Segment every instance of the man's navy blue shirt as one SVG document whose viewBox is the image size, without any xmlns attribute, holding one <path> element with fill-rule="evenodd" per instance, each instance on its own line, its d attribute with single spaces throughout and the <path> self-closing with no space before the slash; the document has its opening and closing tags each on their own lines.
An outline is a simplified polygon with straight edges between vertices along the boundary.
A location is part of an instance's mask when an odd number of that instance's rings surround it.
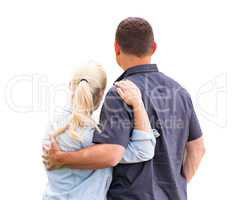
<svg viewBox="0 0 232 200">
<path fill-rule="evenodd" d="M 190 96 L 187 91 L 176 82 L 159 71 L 155 64 L 148 64 L 135 66 L 124 72 L 117 80 L 118 81 L 125 79 L 133 81 L 140 89 L 142 94 L 144 104 L 148 114 L 152 128 L 156 128 L 160 134 L 157 141 L 154 158 L 150 161 L 133 164 L 120 164 L 113 168 L 113 180 L 107 196 L 108 200 L 187 200 L 186 184 L 187 184 L 182 172 L 184 154 L 185 150 L 185 146 L 187 142 L 198 138 L 202 136 L 201 129 L 196 115 L 193 106 Z M 93 142 L 95 143 L 118 144 L 127 147 L 132 132 L 134 121 L 133 113 L 130 107 L 126 105 L 117 93 L 115 87 L 112 87 L 107 94 L 101 112 L 100 119 L 100 123 L 102 127 L 102 133 L 95 132 Z"/>
</svg>

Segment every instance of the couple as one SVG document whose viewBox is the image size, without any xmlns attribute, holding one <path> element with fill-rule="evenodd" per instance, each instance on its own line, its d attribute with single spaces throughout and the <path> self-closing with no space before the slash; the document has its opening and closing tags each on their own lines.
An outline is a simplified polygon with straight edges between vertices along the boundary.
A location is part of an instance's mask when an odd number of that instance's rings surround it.
<svg viewBox="0 0 232 200">
<path fill-rule="evenodd" d="M 204 146 L 202 133 L 190 96 L 187 91 L 176 82 L 159 71 L 156 65 L 151 63 L 151 57 L 156 49 L 152 28 L 148 22 L 141 18 L 130 17 L 122 21 L 117 28 L 115 40 L 115 51 L 117 62 L 125 72 L 117 79 L 115 83 L 107 93 L 101 110 L 99 126 L 91 118 L 92 113 L 96 110 L 102 99 L 106 84 L 106 73 L 99 65 L 89 65 L 78 69 L 69 85 L 72 92 L 72 102 L 70 108 L 66 108 L 60 118 L 51 124 L 44 144 L 50 141 L 52 145 L 44 145 L 44 163 L 48 170 L 48 185 L 43 198 L 45 200 L 159 200 L 187 200 L 186 186 L 194 175 L 204 154 Z"/>
</svg>

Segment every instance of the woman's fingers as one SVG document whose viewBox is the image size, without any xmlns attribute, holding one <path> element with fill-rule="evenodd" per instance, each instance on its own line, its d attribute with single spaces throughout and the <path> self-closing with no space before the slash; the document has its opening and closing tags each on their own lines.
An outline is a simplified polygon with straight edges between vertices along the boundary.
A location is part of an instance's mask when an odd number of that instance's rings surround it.
<svg viewBox="0 0 232 200">
<path fill-rule="evenodd" d="M 125 95 L 123 91 L 119 86 L 117 89 L 117 91 L 118 93 L 123 100 L 125 97 Z"/>
<path fill-rule="evenodd" d="M 127 89 L 137 89 L 137 87 L 132 81 L 128 80 L 123 80 L 118 82 L 119 87 L 121 87 Z"/>
<path fill-rule="evenodd" d="M 123 82 L 124 81 L 119 81 L 121 82 L 117 82 L 114 84 L 118 87 L 116 88 L 120 88 L 124 93 L 125 87 L 125 86 Z"/>
<path fill-rule="evenodd" d="M 117 90 L 120 96 L 125 100 L 126 96 L 125 96 L 128 92 L 129 89 L 128 86 L 125 81 L 119 81 L 121 82 L 117 82 L 115 85 L 117 86 Z"/>
<path fill-rule="evenodd" d="M 118 82 L 117 86 L 126 94 L 129 94 L 133 96 L 136 96 L 140 94 L 140 91 L 136 85 L 132 82 L 128 80 L 124 81 L 122 81 Z"/>
<path fill-rule="evenodd" d="M 125 81 L 121 81 L 116 84 L 117 88 L 117 91 L 120 97 L 129 105 L 131 105 L 130 99 L 133 98 L 133 95 L 130 88 L 129 88 L 127 83 Z"/>
<path fill-rule="evenodd" d="M 130 89 L 130 85 L 125 81 L 119 81 L 121 82 L 117 82 L 117 84 L 114 84 L 119 88 L 125 93 Z"/>
</svg>

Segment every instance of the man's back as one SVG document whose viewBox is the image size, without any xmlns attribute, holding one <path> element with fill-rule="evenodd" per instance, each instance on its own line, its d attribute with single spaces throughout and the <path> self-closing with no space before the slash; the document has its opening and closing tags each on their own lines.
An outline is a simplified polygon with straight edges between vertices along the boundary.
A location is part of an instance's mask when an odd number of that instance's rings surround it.
<svg viewBox="0 0 232 200">
<path fill-rule="evenodd" d="M 150 161 L 136 164 L 124 165 L 120 164 L 114 168 L 113 179 L 108 195 L 108 199 L 127 200 L 141 199 L 152 200 L 183 200 L 187 199 L 186 188 L 186 180 L 182 174 L 182 169 L 185 146 L 188 141 L 200 137 L 201 133 L 200 127 L 195 115 L 189 94 L 180 85 L 170 78 L 159 72 L 155 65 L 140 65 L 132 68 L 126 71 L 118 80 L 125 79 L 131 80 L 140 88 L 145 106 L 149 116 L 152 128 L 156 128 L 161 135 L 157 140 L 157 144 L 154 159 Z M 128 115 L 131 115 L 131 111 L 127 110 Z M 103 112 L 105 113 L 107 109 L 103 107 Z M 114 92 L 111 91 L 114 97 Z M 100 119 L 104 121 L 106 119 Z"/>
</svg>

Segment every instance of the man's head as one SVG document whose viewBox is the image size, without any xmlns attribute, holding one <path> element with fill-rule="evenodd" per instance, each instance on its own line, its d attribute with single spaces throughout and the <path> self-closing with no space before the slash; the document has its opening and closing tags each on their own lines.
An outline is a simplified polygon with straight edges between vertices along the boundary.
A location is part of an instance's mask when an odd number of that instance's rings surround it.
<svg viewBox="0 0 232 200">
<path fill-rule="evenodd" d="M 150 63 L 151 57 L 155 51 L 156 49 L 156 44 L 154 40 L 154 37 L 152 28 L 150 24 L 144 19 L 136 17 L 129 17 L 120 22 L 120 23 L 117 28 L 115 40 L 115 47 L 116 59 L 119 65 L 125 70 L 133 65 L 146 64 Z"/>
</svg>

